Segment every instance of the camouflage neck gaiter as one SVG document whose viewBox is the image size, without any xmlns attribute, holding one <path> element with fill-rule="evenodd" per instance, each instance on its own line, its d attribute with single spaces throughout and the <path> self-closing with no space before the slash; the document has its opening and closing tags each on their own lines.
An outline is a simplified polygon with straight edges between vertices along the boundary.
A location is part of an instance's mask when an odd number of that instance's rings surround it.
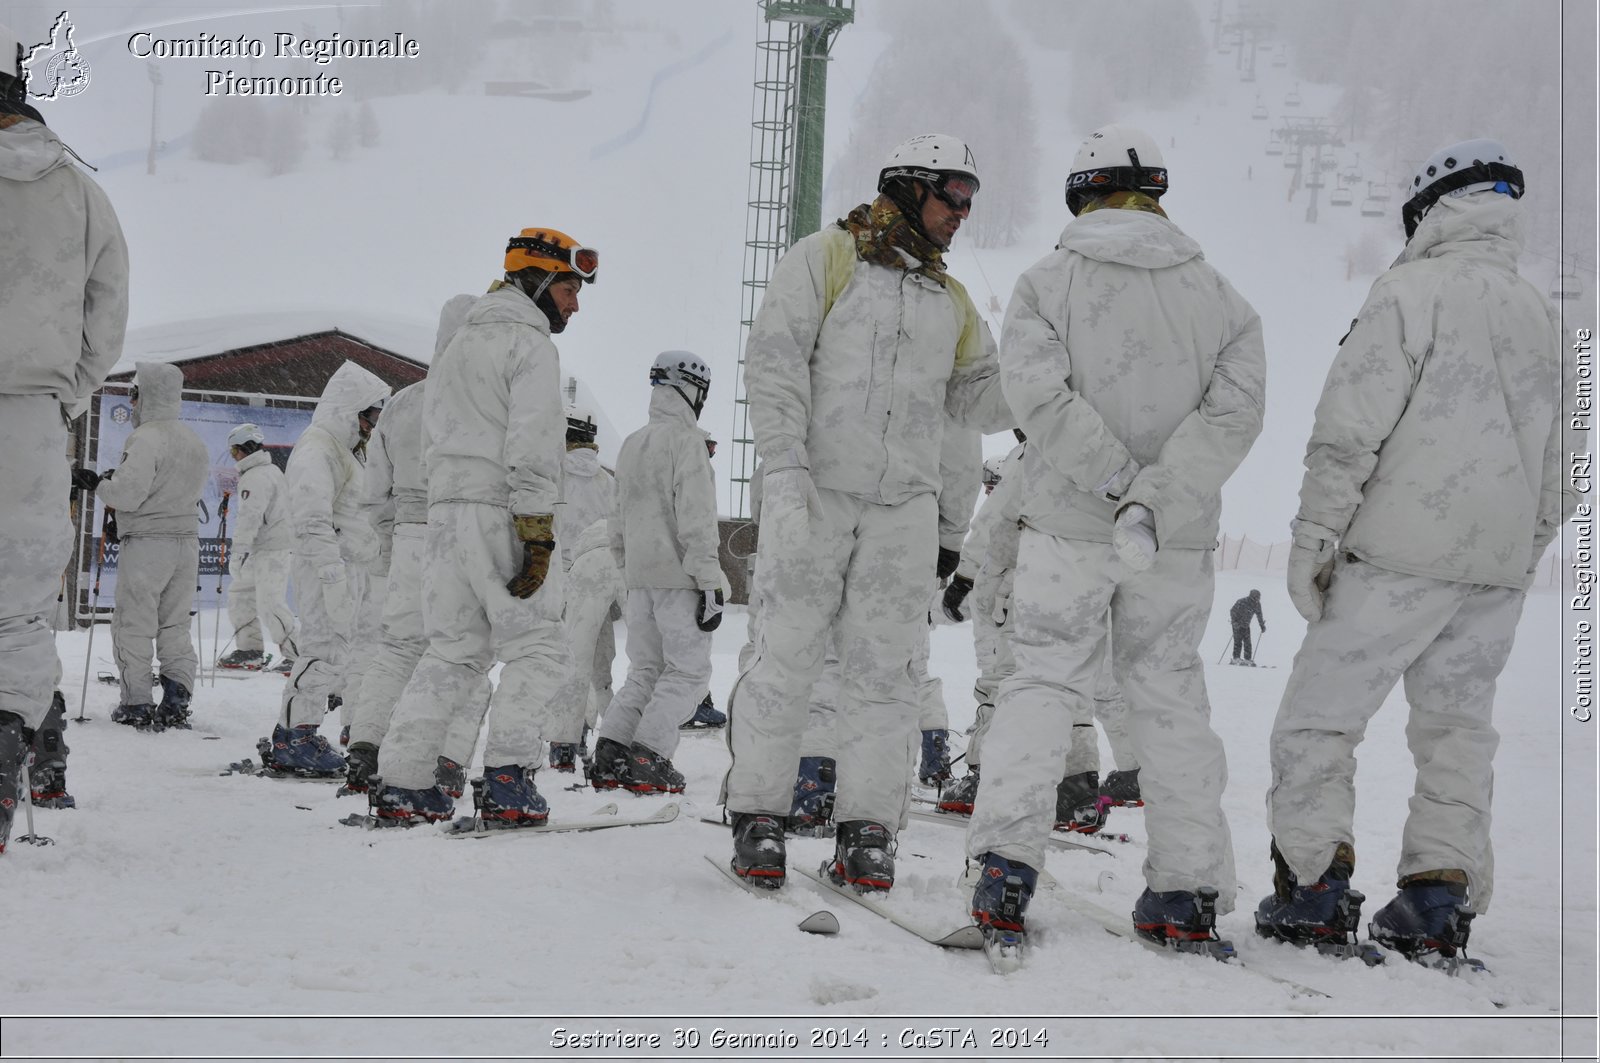
<svg viewBox="0 0 1600 1063">
<path fill-rule="evenodd" d="M 566 445 L 567 452 L 583 449 L 598 451 L 598 445 L 594 442 L 568 442 Z"/>
<path fill-rule="evenodd" d="M 858 256 L 869 263 L 907 271 L 909 265 L 899 251 L 903 250 L 921 263 L 911 272 L 918 272 L 942 285 L 946 284 L 947 278 L 940 248 L 913 227 L 896 204 L 886 196 L 880 195 L 870 204 L 861 204 L 837 222 L 839 227 L 850 232 L 854 238 Z"/>
<path fill-rule="evenodd" d="M 1123 190 L 1110 193 L 1092 200 L 1077 211 L 1079 216 L 1101 209 L 1120 209 L 1144 211 L 1157 214 L 1166 217 L 1165 212 L 1154 198 L 1142 192 L 1131 190 Z"/>
</svg>

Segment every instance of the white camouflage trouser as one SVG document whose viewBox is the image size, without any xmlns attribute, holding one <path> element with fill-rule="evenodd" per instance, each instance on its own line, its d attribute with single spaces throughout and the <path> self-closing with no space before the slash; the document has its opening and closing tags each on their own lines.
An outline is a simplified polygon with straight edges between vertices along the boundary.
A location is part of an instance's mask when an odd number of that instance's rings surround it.
<svg viewBox="0 0 1600 1063">
<path fill-rule="evenodd" d="M 355 616 L 364 608 L 367 574 L 364 565 L 346 565 L 346 588 L 353 621 L 339 626 L 328 614 L 321 583 L 315 568 L 296 555 L 291 566 L 296 604 L 299 610 L 299 627 L 294 640 L 298 653 L 283 693 L 279 721 L 292 728 L 309 724 L 321 724 L 328 710 L 328 696 L 344 694 L 345 672 L 350 656 L 350 631 Z"/>
<path fill-rule="evenodd" d="M 615 570 L 606 551 L 591 551 L 606 556 L 592 559 L 586 553 L 568 572 L 564 616 L 573 672 L 567 688 L 567 700 L 552 738 L 553 742 L 576 743 L 582 738 L 584 726 L 595 728 L 601 713 L 612 701 L 612 665 L 615 655 L 615 643 L 612 615 L 615 600 L 612 589 Z"/>
<path fill-rule="evenodd" d="M 49 709 L 60 666 L 53 635 L 48 624 L 72 550 L 73 532 L 69 517 L 70 468 L 66 459 L 66 428 L 60 403 L 49 395 L 0 395 L 0 479 L 4 502 L 0 504 L 0 710 L 19 715 L 28 728 L 39 728 Z"/>
<path fill-rule="evenodd" d="M 424 631 L 422 580 L 426 525 L 418 523 L 395 524 L 387 594 L 382 609 L 380 638 L 373 650 L 358 695 L 345 703 L 353 706 L 351 745 L 362 743 L 381 748 L 401 694 L 428 646 Z M 453 715 L 440 753 L 464 767 L 470 764 L 490 695 L 489 682 L 485 675 L 468 698 L 468 707 L 478 705 L 478 712 L 464 711 Z"/>
<path fill-rule="evenodd" d="M 135 536 L 122 539 L 119 550 L 115 606 L 111 628 L 114 652 L 120 673 L 122 705 L 151 704 L 151 675 L 152 657 L 159 662 L 159 674 L 174 680 L 193 692 L 198 659 L 191 631 L 191 614 L 198 578 L 199 548 L 198 537 L 166 538 Z"/>
<path fill-rule="evenodd" d="M 1402 837 L 1398 876 L 1451 868 L 1467 872 L 1471 909 L 1486 912 L 1493 892 L 1493 857 L 1490 838 L 1493 759 L 1500 738 L 1491 723 L 1496 682 L 1510 654 L 1525 598 L 1524 591 L 1401 574 L 1339 556 L 1320 620 L 1309 625 L 1290 675 L 1271 736 L 1272 785 L 1267 798 L 1270 829 L 1279 849 L 1300 882 L 1313 882 L 1326 870 L 1339 842 L 1354 844 L 1355 753 L 1368 723 L 1400 679 L 1411 709 L 1405 735 L 1418 772 Z"/>
<path fill-rule="evenodd" d="M 347 568 L 360 568 L 367 572 L 362 601 L 353 615 L 350 650 L 345 669 L 340 710 L 341 726 L 352 726 L 356 705 L 362 698 L 362 690 L 368 670 L 377 652 L 382 635 L 382 624 L 390 583 L 390 576 L 373 574 L 358 562 L 347 563 Z"/>
<path fill-rule="evenodd" d="M 710 680 L 712 634 L 699 629 L 694 618 L 701 593 L 687 589 L 635 589 L 628 590 L 626 608 L 628 675 L 602 715 L 598 737 L 618 742 L 625 748 L 636 742 L 670 761 L 680 737 L 679 727 L 693 716 Z"/>
<path fill-rule="evenodd" d="M 1075 717 L 1088 713 L 1094 697 L 1108 613 L 1112 634 L 1114 672 L 1128 703 L 1128 736 L 1141 766 L 1149 844 L 1144 870 L 1148 887 L 1157 892 L 1215 887 L 1220 914 L 1232 910 L 1236 888 L 1231 838 L 1220 804 L 1228 773 L 1222 743 L 1210 726 L 1203 666 L 1197 651 L 1214 597 L 1210 551 L 1166 549 L 1145 574 L 1128 573 L 1110 544 L 1061 539 L 1025 527 L 1022 532 L 1010 620 L 1017 671 L 1003 682 L 987 741 L 982 784 L 967 837 L 967 855 L 978 858 L 988 851 L 1041 869 L 1056 807 L 1056 785 L 1069 752 Z"/>
<path fill-rule="evenodd" d="M 520 766 L 532 770 L 543 764 L 543 745 L 554 732 L 561 689 L 569 674 L 567 643 L 560 619 L 563 597 L 563 574 L 558 561 L 551 565 L 544 583 L 529 599 L 514 598 L 504 586 L 522 567 L 523 551 L 508 510 L 491 504 L 443 502 L 430 506 L 422 574 L 423 614 L 428 646 L 402 693 L 380 752 L 380 773 L 386 784 L 411 790 L 433 786 L 436 761 L 457 714 L 480 712 L 473 694 L 497 659 L 505 664 L 491 699 L 484 767 Z"/>
<path fill-rule="evenodd" d="M 937 554 L 936 498 L 929 493 L 892 506 L 870 504 L 838 491 L 819 490 L 823 519 L 809 520 L 803 500 L 772 475 L 764 483 L 760 554 L 755 579 L 762 601 L 755 656 L 730 695 L 728 739 L 734 758 L 723 787 L 729 811 L 789 814 L 812 690 L 822 670 L 830 632 L 838 638 L 841 665 L 836 732 L 840 789 L 835 821 L 866 820 L 890 826 L 902 822 L 907 806 L 915 733 L 922 709 L 910 679 L 910 661 L 927 634 L 929 575 Z"/>
<path fill-rule="evenodd" d="M 238 650 L 260 653 L 265 649 L 264 636 L 272 641 L 282 655 L 292 659 L 297 655 L 293 640 L 295 617 L 286 601 L 292 552 L 285 550 L 264 550 L 243 555 L 231 573 L 227 602 L 230 623 L 234 630 L 234 643 Z"/>
</svg>

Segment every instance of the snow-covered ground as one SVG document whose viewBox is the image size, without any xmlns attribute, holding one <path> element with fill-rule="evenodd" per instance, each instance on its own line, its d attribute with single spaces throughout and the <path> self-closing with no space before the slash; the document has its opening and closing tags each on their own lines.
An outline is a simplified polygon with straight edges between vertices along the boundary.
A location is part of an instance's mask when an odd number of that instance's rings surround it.
<svg viewBox="0 0 1600 1063">
<path fill-rule="evenodd" d="M 719 734 L 685 735 L 676 759 L 689 781 L 677 822 L 638 829 L 473 841 L 443 839 L 435 828 L 369 833 L 336 824 L 364 800 L 335 797 L 333 785 L 218 775 L 228 761 L 249 755 L 276 715 L 281 679 L 223 677 L 196 692 L 194 731 L 146 735 L 109 723 L 115 688 L 89 683 L 86 724 L 72 726 L 70 781 L 79 809 L 35 813 L 53 847 L 16 846 L 3 860 L 7 897 L 30 899 L 5 936 L 8 972 L 0 1012 L 59 1017 L 6 1022 L 5 1055 L 194 1056 L 369 1053 L 372 1058 L 430 1055 L 464 1059 L 550 1052 L 553 1029 L 661 1031 L 682 1027 L 793 1031 L 805 1043 L 813 1026 L 869 1030 L 872 1055 L 907 1028 L 973 1027 L 984 1049 L 991 1026 L 1046 1028 L 1050 1045 L 991 1055 L 1312 1057 L 1555 1055 L 1563 990 L 1593 984 L 1593 910 L 1562 909 L 1563 845 L 1569 876 L 1595 863 L 1593 820 L 1563 830 L 1567 800 L 1593 801 L 1592 759 L 1559 756 L 1563 718 L 1552 656 L 1560 637 L 1561 602 L 1549 591 L 1531 595 L 1499 696 L 1495 906 L 1474 927 L 1473 950 L 1495 970 L 1492 979 L 1453 979 L 1399 962 L 1370 970 L 1256 940 L 1248 913 L 1271 886 L 1264 815 L 1268 732 L 1302 629 L 1277 576 L 1223 572 L 1205 644 L 1214 724 L 1228 744 L 1231 778 L 1225 801 L 1241 872 L 1237 911 L 1220 922 L 1244 959 L 1328 992 L 1317 999 L 1203 958 L 1160 956 L 1107 934 L 1045 890 L 1029 911 L 1036 947 L 1022 972 L 1000 979 L 976 953 L 942 952 L 794 876 L 779 898 L 750 898 L 703 859 L 728 857 L 728 831 L 705 823 L 729 757 Z M 1359 754 L 1356 885 L 1369 896 L 1368 914 L 1389 897 L 1412 774 L 1398 691 L 1375 719 Z M 961 830 L 913 821 L 901 834 L 895 906 L 957 927 L 965 921 Z M 1124 914 L 1141 888 L 1143 812 L 1119 810 L 1110 823 L 1136 840 L 1105 855 L 1052 851 L 1047 868 L 1067 890 Z M 1261 588 L 1269 624 L 1258 670 L 1213 665 L 1226 641 L 1226 607 L 1253 586 Z M 957 731 L 972 721 L 970 627 L 937 627 L 933 658 Z M 585 815 L 610 798 L 564 789 L 575 777 L 540 773 L 555 818 Z M 737 608 L 716 636 L 715 695 L 724 705 L 744 624 Z M 60 636 L 71 715 L 76 713 L 87 634 Z M 794 924 L 823 907 L 839 915 L 843 931 L 833 939 L 804 935 Z M 831 843 L 801 838 L 790 846 L 793 864 L 819 864 Z M 645 814 L 666 799 L 621 796 L 622 815 Z M 95 640 L 91 672 L 111 667 L 103 630 Z M 86 1015 L 190 1018 L 84 1020 Z M 623 1049 L 607 1058 L 641 1058 L 652 1053 Z M 1568 1027 L 1570 1052 L 1585 1030 Z M 339 1016 L 392 1016 L 368 1023 Z"/>
</svg>

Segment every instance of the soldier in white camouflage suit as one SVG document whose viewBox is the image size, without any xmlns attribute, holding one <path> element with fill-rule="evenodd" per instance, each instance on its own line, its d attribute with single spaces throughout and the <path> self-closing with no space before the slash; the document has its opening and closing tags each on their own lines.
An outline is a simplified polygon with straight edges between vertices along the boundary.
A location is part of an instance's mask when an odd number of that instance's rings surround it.
<svg viewBox="0 0 1600 1063">
<path fill-rule="evenodd" d="M 1516 268 L 1525 232 L 1522 174 L 1498 142 L 1479 139 L 1440 149 L 1418 171 L 1403 216 L 1408 243 L 1394 266 L 1377 280 L 1328 372 L 1308 447 L 1288 573 L 1289 596 L 1309 625 L 1284 693 L 1271 738 L 1272 784 L 1267 799 L 1276 889 L 1257 909 L 1258 926 L 1288 941 L 1325 940 L 1354 929 L 1347 896 L 1354 867 L 1355 752 L 1373 715 L 1402 678 L 1410 712 L 1406 735 L 1418 771 L 1400 846 L 1398 895 L 1371 920 L 1375 938 L 1414 958 L 1453 957 L 1465 943 L 1472 916 L 1486 911 L 1494 889 L 1490 836 L 1495 692 L 1537 563 L 1578 501 L 1561 453 L 1563 340 L 1558 315 Z"/>
<path fill-rule="evenodd" d="M 967 855 L 984 866 L 970 909 L 980 924 L 999 931 L 1019 931 L 1057 808 L 1057 785 L 1074 729 L 1093 699 L 1107 616 L 1111 626 L 1114 676 L 1128 702 L 1128 731 L 1141 768 L 1150 848 L 1133 922 L 1137 932 L 1184 947 L 1213 935 L 1203 913 L 1212 890 L 1217 912 L 1230 910 L 1235 891 L 1231 837 L 1220 803 L 1227 776 L 1223 744 L 1211 728 L 1199 644 L 1213 599 L 1213 560 L 1222 485 L 1242 461 L 1262 426 L 1265 358 L 1259 318 L 1156 202 L 1167 188 L 1167 172 L 1153 139 L 1138 130 L 1112 125 L 1095 132 L 1078 151 L 1067 184 L 1067 203 L 1074 215 L 1053 252 L 1022 274 L 1008 307 L 1000 354 L 1006 394 L 1026 433 L 1019 551 L 1009 618 L 1016 672 L 1002 682 L 984 753 L 984 776 L 967 839 Z"/>
<path fill-rule="evenodd" d="M 764 474 L 760 554 L 754 578 L 763 601 L 754 659 L 730 696 L 729 742 L 734 758 L 723 789 L 733 819 L 735 872 L 769 886 L 781 886 L 786 870 L 782 820 L 789 813 L 812 686 L 821 670 L 829 629 L 836 628 L 841 658 L 839 775 L 850 782 L 838 799 L 834 875 L 863 889 L 888 889 L 894 880 L 893 834 L 909 800 L 908 738 L 921 713 L 908 666 L 927 629 L 930 584 L 938 556 L 939 457 L 947 420 L 985 433 L 1009 429 L 1015 423 L 1000 391 L 992 340 L 964 288 L 945 271 L 942 258 L 977 191 L 976 162 L 955 137 L 931 133 L 900 145 L 880 174 L 878 199 L 794 245 L 776 267 L 751 330 L 746 355 L 751 421 Z"/>
<path fill-rule="evenodd" d="M 296 653 L 293 641 L 296 620 L 287 602 L 293 539 L 290 527 L 285 476 L 264 447 L 265 437 L 258 425 L 246 423 L 234 428 L 229 435 L 230 452 L 238 467 L 236 526 L 230 544 L 227 606 L 236 649 L 217 663 L 225 669 L 260 670 L 266 664 L 265 641 L 268 636 L 284 657 L 292 661 Z"/>
<path fill-rule="evenodd" d="M 73 482 L 67 455 L 67 420 L 81 415 L 121 354 L 128 307 L 128 253 L 114 210 L 98 185 L 70 160 L 63 145 L 27 101 L 17 37 L 0 24 L 0 261 L 5 263 L 0 295 L 0 447 L 6 458 L 0 469 L 0 752 L 0 852 L 4 852 L 19 791 L 25 732 L 43 727 L 61 668 L 48 620 L 73 548 L 68 500 Z"/>
</svg>

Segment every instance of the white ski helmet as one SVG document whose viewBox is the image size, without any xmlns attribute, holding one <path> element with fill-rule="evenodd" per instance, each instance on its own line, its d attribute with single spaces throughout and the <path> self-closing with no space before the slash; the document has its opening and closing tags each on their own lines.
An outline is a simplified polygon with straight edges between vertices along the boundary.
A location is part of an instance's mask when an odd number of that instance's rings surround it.
<svg viewBox="0 0 1600 1063">
<path fill-rule="evenodd" d="M 1501 143 L 1493 139 L 1479 138 L 1456 143 L 1434 152 L 1416 173 L 1411 186 L 1412 196 L 1402 207 L 1402 220 L 1408 241 L 1428 211 L 1439 199 L 1448 194 L 1491 189 L 1518 199 L 1525 193 L 1523 173 L 1510 159 L 1507 151 Z"/>
<path fill-rule="evenodd" d="M 985 487 L 992 488 L 999 485 L 1002 479 L 1001 468 L 1004 458 L 993 457 L 984 461 L 983 465 L 982 482 Z"/>
<path fill-rule="evenodd" d="M 1132 127 L 1112 124 L 1102 127 L 1091 134 L 1078 149 L 1071 166 L 1065 188 L 1065 198 L 1070 212 L 1075 216 L 1089 200 L 1116 191 L 1139 191 L 1158 199 L 1168 189 L 1168 175 L 1160 149 L 1149 135 Z"/>
<path fill-rule="evenodd" d="M 950 134 L 932 133 L 913 137 L 893 148 L 880 172 L 877 186 L 878 192 L 889 192 L 888 183 L 897 178 L 908 178 L 926 183 L 936 195 L 955 210 L 970 204 L 980 185 L 975 158 L 967 144 Z"/>
<path fill-rule="evenodd" d="M 0 97 L 25 95 L 25 79 L 22 65 L 24 48 L 20 40 L 4 23 L 0 23 Z M 15 91 L 17 87 L 7 82 L 6 78 L 13 78 L 23 83 L 21 95 Z"/>
<path fill-rule="evenodd" d="M 253 443 L 259 446 L 265 443 L 263 431 L 256 425 L 251 423 L 246 423 L 237 426 L 229 433 L 228 440 L 229 447 L 243 447 L 248 443 Z"/>
<path fill-rule="evenodd" d="M 652 387 L 665 385 L 674 387 L 699 416 L 710 385 L 710 370 L 703 360 L 691 352 L 679 350 L 664 351 L 656 357 L 649 373 L 649 379 Z M 695 389 L 695 397 L 691 398 L 684 390 L 685 386 Z"/>
<path fill-rule="evenodd" d="M 597 431 L 597 426 L 593 412 L 577 405 L 566 405 L 567 442 L 594 442 Z"/>
</svg>

